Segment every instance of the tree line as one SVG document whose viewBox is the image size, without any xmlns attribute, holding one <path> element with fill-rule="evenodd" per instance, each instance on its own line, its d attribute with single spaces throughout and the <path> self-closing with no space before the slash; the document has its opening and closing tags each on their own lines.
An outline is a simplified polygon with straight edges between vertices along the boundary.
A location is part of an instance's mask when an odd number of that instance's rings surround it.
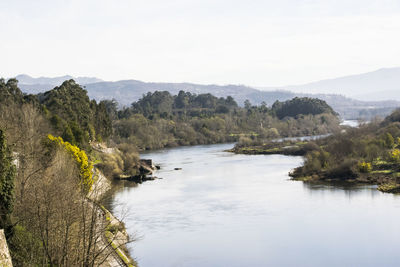
<svg viewBox="0 0 400 267">
<path fill-rule="evenodd" d="M 238 141 L 240 137 L 255 138 L 259 136 L 263 138 L 271 138 L 308 135 L 325 134 L 338 129 L 339 121 L 335 112 L 324 101 L 310 98 L 297 98 L 283 102 L 278 101 L 270 108 L 264 103 L 258 106 L 254 105 L 245 100 L 244 107 L 240 107 L 232 97 L 218 98 L 210 94 L 202 94 L 198 95 L 182 91 L 173 96 L 167 91 L 161 92 L 157 91 L 153 93 L 148 93 L 129 107 L 118 110 L 118 102 L 110 100 L 104 101 L 106 108 L 113 119 L 113 140 L 118 143 L 132 143 L 141 150 L 178 146 L 230 142 Z"/>
</svg>

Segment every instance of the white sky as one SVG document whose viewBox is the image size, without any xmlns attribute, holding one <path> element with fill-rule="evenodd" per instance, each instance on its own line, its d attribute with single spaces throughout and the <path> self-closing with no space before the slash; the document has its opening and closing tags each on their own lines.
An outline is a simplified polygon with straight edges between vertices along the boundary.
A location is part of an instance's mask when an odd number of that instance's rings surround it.
<svg viewBox="0 0 400 267">
<path fill-rule="evenodd" d="M 259 86 L 298 84 L 328 78 L 371 71 L 379 68 L 400 66 L 400 0 L 246 0 L 73 0 L 0 0 L 0 48 L 1 53 L 0 76 L 9 77 L 24 73 L 34 76 L 56 76 L 69 74 L 75 76 L 94 76 L 107 80 L 134 79 L 148 81 L 212 83 L 223 84 L 243 84 Z"/>
</svg>

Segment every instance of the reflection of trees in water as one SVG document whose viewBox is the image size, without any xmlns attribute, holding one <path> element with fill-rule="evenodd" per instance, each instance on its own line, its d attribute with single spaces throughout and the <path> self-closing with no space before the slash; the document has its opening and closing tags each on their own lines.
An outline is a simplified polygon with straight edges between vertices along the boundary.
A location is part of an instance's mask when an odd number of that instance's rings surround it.
<svg viewBox="0 0 400 267">
<path fill-rule="evenodd" d="M 349 197 L 351 197 L 362 194 L 366 195 L 366 193 L 370 193 L 370 196 L 373 197 L 380 196 L 382 193 L 378 191 L 376 185 L 354 184 L 350 184 L 347 182 L 333 181 L 335 182 L 326 182 L 320 181 L 322 182 L 315 182 L 311 183 L 307 182 L 303 182 L 303 186 L 311 195 L 314 194 L 324 193 L 325 192 L 337 194 L 343 194 Z"/>
<path fill-rule="evenodd" d="M 134 188 L 138 187 L 139 184 L 136 183 L 131 181 L 123 180 L 112 180 L 112 185 L 111 189 L 107 191 L 104 195 L 101 200 L 102 205 L 107 208 L 107 209 L 112 211 L 113 210 L 112 205 L 114 198 L 116 194 L 125 190 L 128 188 Z"/>
</svg>

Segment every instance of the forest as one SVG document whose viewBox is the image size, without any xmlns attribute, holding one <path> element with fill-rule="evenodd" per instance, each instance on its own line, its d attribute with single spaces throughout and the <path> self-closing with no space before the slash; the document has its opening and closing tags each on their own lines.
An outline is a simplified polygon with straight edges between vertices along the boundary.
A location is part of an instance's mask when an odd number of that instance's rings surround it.
<svg viewBox="0 0 400 267">
<path fill-rule="evenodd" d="M 210 144 L 214 143 L 235 142 L 239 140 L 252 140 L 256 138 L 271 138 L 325 134 L 339 130 L 339 120 L 336 113 L 323 100 L 308 98 L 297 98 L 283 102 L 276 101 L 273 106 L 269 107 L 264 103 L 258 106 L 251 104 L 248 100 L 244 102 L 244 107 L 239 106 L 232 97 L 218 98 L 210 94 L 203 94 L 197 95 L 182 91 L 173 97 L 168 91 L 161 92 L 157 91 L 145 95 L 131 106 L 118 111 L 116 101 L 104 101 L 113 119 L 113 140 L 118 143 L 128 143 L 133 144 L 140 150 L 144 150 L 185 145 Z"/>
<path fill-rule="evenodd" d="M 139 151 L 174 146 L 232 142 L 249 142 L 261 138 L 271 139 L 281 137 L 323 134 L 339 131 L 338 115 L 322 100 L 308 98 L 297 98 L 283 102 L 277 102 L 270 108 L 264 103 L 257 107 L 246 100 L 242 108 L 232 97 L 218 98 L 210 94 L 193 94 L 181 91 L 176 95 L 158 91 L 144 95 L 141 99 L 122 109 L 118 109 L 118 103 L 113 100 L 94 101 L 89 99 L 86 91 L 72 79 L 47 92 L 35 95 L 24 94 L 18 87 L 18 81 L 14 79 L 0 79 L 0 228 L 4 229 L 14 265 L 19 266 L 99 266 L 116 253 L 130 264 L 134 263 L 124 255 L 124 245 L 130 240 L 124 240 L 115 245 L 115 240 L 123 230 L 123 225 L 113 223 L 112 216 L 104 208 L 96 195 L 97 190 L 102 191 L 105 181 L 101 178 L 103 172 L 107 181 L 120 176 L 133 176 L 139 173 Z M 393 138 L 400 137 L 400 133 L 391 132 Z M 393 139 L 393 146 L 399 142 Z"/>
</svg>

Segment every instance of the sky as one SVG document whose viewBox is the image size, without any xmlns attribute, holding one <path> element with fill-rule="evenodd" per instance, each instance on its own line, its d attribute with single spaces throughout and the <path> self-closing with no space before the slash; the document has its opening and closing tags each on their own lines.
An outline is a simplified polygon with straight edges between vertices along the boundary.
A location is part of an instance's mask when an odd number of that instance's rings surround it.
<svg viewBox="0 0 400 267">
<path fill-rule="evenodd" d="M 0 77 L 12 77 L 22 73 L 35 77 L 44 76 L 52 77 L 64 75 L 97 77 L 106 80 L 134 79 L 157 82 L 190 82 L 206 84 L 244 84 L 254 86 L 279 86 L 306 83 L 323 79 L 361 73 L 383 68 L 400 66 L 400 0 L 241 0 L 45 0 L 0 0 L 0 46 L 1 52 Z"/>
</svg>

